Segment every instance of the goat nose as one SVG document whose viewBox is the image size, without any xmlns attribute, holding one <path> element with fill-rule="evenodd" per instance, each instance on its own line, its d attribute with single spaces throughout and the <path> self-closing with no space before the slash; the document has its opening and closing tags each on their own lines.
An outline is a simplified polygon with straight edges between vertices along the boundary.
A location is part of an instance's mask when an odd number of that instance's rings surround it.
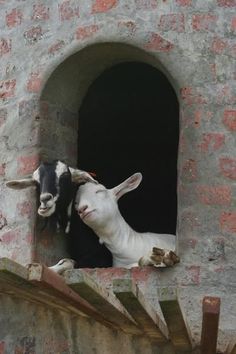
<svg viewBox="0 0 236 354">
<path fill-rule="evenodd" d="M 80 207 L 79 208 L 78 210 L 79 212 L 81 215 L 88 207 L 88 205 L 84 205 Z"/>
<path fill-rule="evenodd" d="M 52 198 L 53 200 L 53 198 L 52 194 L 48 193 L 45 193 L 40 196 L 40 201 L 45 203 L 46 202 L 50 201 Z"/>
</svg>

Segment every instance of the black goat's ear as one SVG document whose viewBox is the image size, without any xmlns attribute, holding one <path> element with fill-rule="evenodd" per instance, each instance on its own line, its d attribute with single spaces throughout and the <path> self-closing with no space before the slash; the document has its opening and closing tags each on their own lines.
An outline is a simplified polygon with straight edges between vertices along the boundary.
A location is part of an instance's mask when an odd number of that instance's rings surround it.
<svg viewBox="0 0 236 354">
<path fill-rule="evenodd" d="M 9 188 L 20 190 L 20 189 L 24 189 L 28 187 L 36 185 L 36 184 L 35 180 L 31 177 L 28 178 L 16 180 L 11 180 L 6 182 L 6 186 Z"/>
</svg>

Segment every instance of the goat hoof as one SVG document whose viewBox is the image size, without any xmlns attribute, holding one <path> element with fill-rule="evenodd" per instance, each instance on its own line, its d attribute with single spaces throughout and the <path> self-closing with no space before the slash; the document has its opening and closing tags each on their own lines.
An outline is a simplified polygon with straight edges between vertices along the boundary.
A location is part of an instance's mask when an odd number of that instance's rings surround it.
<svg viewBox="0 0 236 354">
<path fill-rule="evenodd" d="M 150 258 L 152 262 L 153 265 L 158 265 L 162 263 L 163 259 L 163 257 L 161 256 L 154 255 L 150 256 Z"/>
<path fill-rule="evenodd" d="M 151 257 L 149 257 L 144 256 L 140 258 L 138 262 L 138 266 L 142 267 L 145 266 L 149 266 L 153 265 L 153 263 L 150 258 Z"/>
<path fill-rule="evenodd" d="M 157 247 L 153 247 L 152 251 L 153 255 L 155 255 L 164 256 L 165 254 L 165 253 L 164 249 L 158 248 Z"/>
<path fill-rule="evenodd" d="M 163 263 L 168 267 L 170 267 L 174 265 L 175 264 L 180 262 L 180 259 L 173 251 L 169 251 L 163 258 Z"/>
</svg>

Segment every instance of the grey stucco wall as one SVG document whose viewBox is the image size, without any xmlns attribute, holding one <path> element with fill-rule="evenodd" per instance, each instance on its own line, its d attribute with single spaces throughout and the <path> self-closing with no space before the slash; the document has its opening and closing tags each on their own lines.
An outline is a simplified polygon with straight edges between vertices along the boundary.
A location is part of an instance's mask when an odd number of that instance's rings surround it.
<svg viewBox="0 0 236 354">
<path fill-rule="evenodd" d="M 0 172 L 0 249 L 1 255 L 25 264 L 37 259 L 50 264 L 63 254 L 63 239 L 47 233 L 40 237 L 35 230 L 36 201 L 34 189 L 17 192 L 5 189 L 5 180 L 24 176 L 32 172 L 42 158 L 62 157 L 73 165 L 77 157 L 77 111 L 89 85 L 104 69 L 119 62 L 133 60 L 144 61 L 160 69 L 167 75 L 179 98 L 181 112 L 180 119 L 180 140 L 178 170 L 178 237 L 181 265 L 160 278 L 163 283 L 176 283 L 182 290 L 182 300 L 187 313 L 194 338 L 197 343 L 200 335 L 199 308 L 203 295 L 219 295 L 223 300 L 220 326 L 221 334 L 219 347 L 224 350 L 229 333 L 234 333 L 236 326 L 236 314 L 234 309 L 236 304 L 236 262 L 235 257 L 236 239 L 236 216 L 235 193 L 236 168 L 235 145 L 236 117 L 236 91 L 235 44 L 236 21 L 234 0 L 203 1 L 179 0 L 171 1 L 149 0 L 138 0 L 40 1 L 13 1 L 1 0 L 0 17 L 1 36 L 0 41 L 1 80 L 0 85 L 0 147 L 1 151 Z M 155 292 L 154 281 L 148 287 L 150 293 Z"/>
</svg>

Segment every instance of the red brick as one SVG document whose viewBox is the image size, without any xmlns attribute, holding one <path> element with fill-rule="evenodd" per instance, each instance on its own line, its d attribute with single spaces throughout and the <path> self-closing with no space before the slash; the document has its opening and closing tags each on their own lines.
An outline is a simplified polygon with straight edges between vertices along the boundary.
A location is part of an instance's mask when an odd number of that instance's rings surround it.
<svg viewBox="0 0 236 354">
<path fill-rule="evenodd" d="M 179 151 L 180 153 L 184 153 L 186 150 L 186 138 L 183 132 L 181 130 L 179 137 Z"/>
<path fill-rule="evenodd" d="M 223 212 L 220 216 L 220 226 L 223 232 L 224 231 L 229 232 L 236 233 L 236 212 Z"/>
<path fill-rule="evenodd" d="M 5 352 L 5 343 L 6 342 L 2 341 L 0 343 L 0 354 L 4 354 Z"/>
<path fill-rule="evenodd" d="M 231 20 L 231 29 L 234 31 L 236 31 L 236 16 L 234 16 Z"/>
<path fill-rule="evenodd" d="M 100 282 L 107 285 L 112 284 L 112 280 L 121 277 L 119 278 L 124 277 L 127 272 L 127 269 L 121 268 L 107 268 L 101 269 L 103 268 L 97 268 L 96 271 L 96 277 L 98 281 L 99 282 Z"/>
<path fill-rule="evenodd" d="M 135 0 L 135 4 L 137 9 L 140 10 L 148 10 L 155 9 L 157 6 L 157 0 Z"/>
<path fill-rule="evenodd" d="M 99 13 L 106 12 L 113 8 L 118 4 L 118 0 L 95 0 L 93 3 L 92 9 L 92 13 Z"/>
<path fill-rule="evenodd" d="M 208 14 L 194 14 L 192 17 L 192 28 L 197 31 L 204 31 L 215 30 L 218 17 L 216 15 Z"/>
<path fill-rule="evenodd" d="M 14 243 L 19 237 L 19 231 L 17 230 L 11 230 L 6 232 L 0 236 L 0 241 L 2 244 L 9 245 L 10 243 Z"/>
<path fill-rule="evenodd" d="M 223 54 L 231 56 L 235 58 L 236 58 L 236 46 L 235 41 L 225 40 L 227 39 L 221 38 L 214 38 L 214 40 L 212 42 L 210 50 L 214 53 L 217 54 Z"/>
<path fill-rule="evenodd" d="M 59 11 L 60 19 L 63 21 L 67 20 L 71 20 L 73 18 L 77 18 L 80 16 L 79 13 L 79 8 L 80 7 L 71 5 L 71 1 L 69 0 L 65 0 L 67 1 L 63 1 L 59 6 Z"/>
<path fill-rule="evenodd" d="M 42 38 L 43 34 L 41 26 L 35 26 L 24 32 L 24 36 L 26 40 L 29 44 L 33 44 L 36 43 Z"/>
<path fill-rule="evenodd" d="M 17 26 L 21 24 L 23 18 L 23 14 L 20 9 L 15 8 L 10 11 L 12 12 L 7 13 L 6 16 L 6 23 L 9 28 L 12 28 Z"/>
<path fill-rule="evenodd" d="M 191 87 L 184 87 L 180 89 L 180 94 L 182 99 L 187 105 L 198 104 L 203 104 L 207 103 L 207 102 L 206 98 L 203 97 L 201 93 L 198 92 L 198 90 Z"/>
<path fill-rule="evenodd" d="M 18 167 L 17 171 L 19 175 L 26 175 L 31 173 L 38 167 L 39 163 L 39 156 L 37 155 L 29 155 L 25 156 L 20 156 L 17 160 Z"/>
<path fill-rule="evenodd" d="M 41 77 L 40 77 L 39 73 L 31 73 L 30 78 L 27 82 L 27 90 L 30 92 L 36 93 L 40 91 L 42 83 L 41 81 Z"/>
<path fill-rule="evenodd" d="M 0 129 L 2 125 L 6 122 L 7 116 L 7 109 L 3 108 L 1 109 L 0 110 Z"/>
<path fill-rule="evenodd" d="M 9 53 L 11 50 L 11 41 L 12 40 L 8 39 L 1 38 L 0 41 L 0 57 L 4 55 L 5 54 Z"/>
<path fill-rule="evenodd" d="M 222 7 L 236 7 L 236 0 L 217 0 L 217 4 Z"/>
<path fill-rule="evenodd" d="M 81 40 L 85 39 L 90 37 L 94 35 L 93 34 L 97 32 L 99 28 L 97 25 L 89 25 L 91 26 L 79 27 L 76 31 L 76 39 Z"/>
<path fill-rule="evenodd" d="M 34 234 L 30 233 L 27 234 L 25 239 L 26 239 L 27 244 L 33 244 L 34 240 Z"/>
<path fill-rule="evenodd" d="M 201 110 L 196 110 L 193 112 L 190 113 L 192 114 L 187 114 L 182 111 L 181 115 L 182 127 L 184 128 L 191 127 L 195 128 L 199 128 L 201 124 L 201 120 L 203 119 L 203 115 L 206 113 Z"/>
<path fill-rule="evenodd" d="M 218 104 L 234 104 L 235 98 L 233 94 L 232 95 L 231 87 L 227 85 L 223 85 L 223 86 L 218 87 L 216 91 L 217 91 L 217 95 L 216 100 Z"/>
<path fill-rule="evenodd" d="M 191 6 L 192 4 L 192 0 L 176 0 L 176 4 L 180 6 Z"/>
<path fill-rule="evenodd" d="M 205 133 L 204 135 L 203 133 L 203 138 L 201 143 L 200 145 L 200 149 L 204 152 L 215 151 L 219 149 L 224 145 L 225 139 L 225 135 L 222 133 Z"/>
<path fill-rule="evenodd" d="M 136 25 L 134 21 L 119 21 L 118 23 L 118 27 L 121 28 L 128 30 L 132 33 L 134 33 L 136 30 Z"/>
<path fill-rule="evenodd" d="M 17 210 L 20 216 L 29 218 L 32 217 L 33 207 L 32 202 L 26 201 L 18 203 L 17 204 Z"/>
<path fill-rule="evenodd" d="M 147 282 L 150 277 L 150 276 L 153 272 L 153 271 L 152 267 L 133 267 L 130 272 L 131 274 L 132 280 L 140 285 L 142 285 L 139 283 L 147 283 Z"/>
<path fill-rule="evenodd" d="M 197 174 L 198 176 L 197 169 L 197 165 L 196 161 L 192 159 L 188 159 L 183 163 L 182 172 L 182 176 L 185 180 L 186 179 L 190 181 L 193 181 L 197 179 Z"/>
<path fill-rule="evenodd" d="M 161 16 L 159 26 L 160 30 L 165 31 L 169 31 L 184 32 L 185 30 L 185 19 L 184 14 L 169 14 L 167 15 L 163 15 Z"/>
<path fill-rule="evenodd" d="M 59 50 L 65 46 L 65 42 L 62 40 L 57 41 L 55 44 L 54 44 L 49 47 L 48 51 L 50 54 L 54 54 L 54 53 L 59 51 Z"/>
<path fill-rule="evenodd" d="M 35 20 L 48 20 L 49 18 L 49 8 L 46 6 L 42 4 L 37 4 L 33 5 L 33 12 L 32 19 Z"/>
<path fill-rule="evenodd" d="M 216 82 L 217 78 L 217 68 L 216 63 L 212 63 L 214 64 L 209 64 L 210 69 L 212 74 L 213 80 L 215 80 Z"/>
<path fill-rule="evenodd" d="M 11 79 L 13 80 L 0 81 L 0 99 L 5 99 L 13 97 L 15 94 L 16 81 L 15 79 Z"/>
<path fill-rule="evenodd" d="M 189 284 L 195 285 L 199 285 L 200 283 L 200 266 L 197 266 L 193 265 L 191 266 L 187 266 L 185 267 L 186 273 L 186 275 L 181 284 L 184 285 L 191 285 Z"/>
<path fill-rule="evenodd" d="M 6 165 L 7 164 L 4 163 L 0 164 L 0 176 L 5 176 Z"/>
<path fill-rule="evenodd" d="M 236 110 L 225 110 L 224 115 L 223 121 L 226 126 L 232 131 L 236 131 Z"/>
<path fill-rule="evenodd" d="M 212 43 L 211 46 L 211 51 L 215 53 L 216 54 L 222 54 L 227 47 L 228 46 L 227 42 L 223 39 L 219 38 L 215 38 Z"/>
<path fill-rule="evenodd" d="M 225 157 L 227 158 L 220 158 L 220 169 L 222 174 L 226 177 L 231 179 L 236 180 L 236 159 Z"/>
<path fill-rule="evenodd" d="M 145 46 L 145 48 L 151 50 L 159 52 L 168 52 L 172 50 L 174 46 L 172 43 L 166 40 L 156 33 L 152 33 L 150 36 L 150 38 Z"/>
<path fill-rule="evenodd" d="M 199 202 L 205 205 L 227 205 L 231 204 L 232 194 L 230 186 L 217 186 L 199 185 L 196 190 Z"/>
</svg>

